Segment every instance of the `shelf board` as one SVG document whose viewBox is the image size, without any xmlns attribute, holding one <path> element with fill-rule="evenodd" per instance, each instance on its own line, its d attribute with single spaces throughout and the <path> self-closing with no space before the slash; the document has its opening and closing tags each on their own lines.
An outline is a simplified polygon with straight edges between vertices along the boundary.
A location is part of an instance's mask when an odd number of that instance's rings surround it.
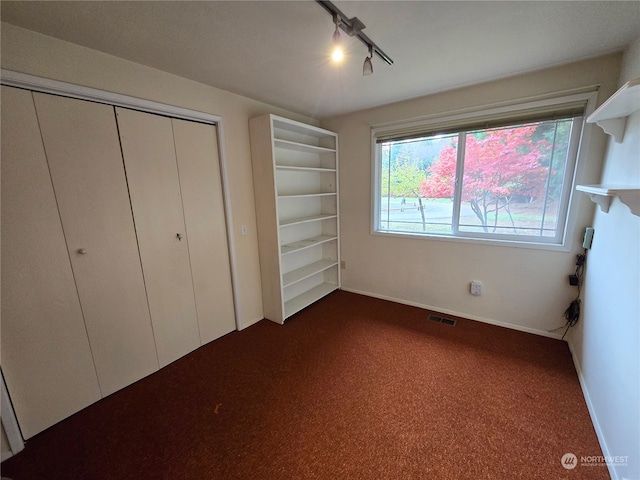
<svg viewBox="0 0 640 480">
<path fill-rule="evenodd" d="M 283 245 L 280 246 L 281 255 L 285 255 L 309 248 L 318 245 L 335 240 L 337 240 L 337 236 L 320 235 L 322 236 L 318 236 L 298 241 Z"/>
<path fill-rule="evenodd" d="M 296 313 L 318 300 L 339 288 L 338 286 L 333 284 L 323 283 L 285 302 L 285 319 Z"/>
<path fill-rule="evenodd" d="M 337 261 L 323 259 L 310 264 L 287 273 L 283 274 L 283 287 L 286 287 L 303 280 L 337 265 Z"/>
<path fill-rule="evenodd" d="M 282 148 L 286 149 L 300 152 L 315 153 L 335 153 L 336 149 L 324 147 L 306 144 L 292 141 L 274 138 L 274 146 L 278 148 Z"/>
<path fill-rule="evenodd" d="M 325 193 L 321 193 L 299 194 L 290 194 L 278 195 L 277 197 L 278 199 L 295 198 L 310 198 L 314 197 L 333 196 L 337 196 L 336 192 L 327 192 Z"/>
<path fill-rule="evenodd" d="M 600 206 L 601 210 L 605 213 L 609 211 L 612 197 L 616 196 L 620 198 L 621 202 L 628 206 L 631 211 L 634 215 L 640 216 L 640 187 L 632 186 L 610 185 L 577 185 L 576 190 L 586 193 L 593 202 Z"/>
<path fill-rule="evenodd" d="M 337 170 L 334 168 L 310 167 L 306 167 L 285 165 L 284 165 L 276 165 L 276 170 L 291 171 L 305 172 L 328 173 L 335 173 Z"/>
<path fill-rule="evenodd" d="M 291 219 L 285 220 L 280 220 L 279 225 L 281 227 L 310 222 L 320 221 L 335 218 L 337 218 L 337 214 L 319 214 L 321 215 L 316 215 L 305 217 Z"/>
<path fill-rule="evenodd" d="M 283 117 L 275 115 L 271 115 L 273 122 L 274 136 L 277 136 L 278 130 L 285 132 L 290 132 L 312 136 L 317 138 L 332 137 L 336 136 L 335 132 L 327 130 L 296 121 Z"/>
<path fill-rule="evenodd" d="M 640 109 L 640 77 L 628 82 L 619 89 L 587 118 L 587 123 L 595 123 L 603 129 L 608 134 L 612 136 L 617 143 L 622 143 L 627 117 Z"/>
</svg>

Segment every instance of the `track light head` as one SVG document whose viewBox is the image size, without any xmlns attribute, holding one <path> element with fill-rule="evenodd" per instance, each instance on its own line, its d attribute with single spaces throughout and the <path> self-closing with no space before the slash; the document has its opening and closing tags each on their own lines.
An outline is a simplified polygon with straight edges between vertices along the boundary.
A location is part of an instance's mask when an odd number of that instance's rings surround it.
<svg viewBox="0 0 640 480">
<path fill-rule="evenodd" d="M 370 44 L 369 47 L 369 55 L 365 58 L 363 66 L 363 76 L 368 76 L 373 74 L 372 58 L 373 52 L 373 48 Z"/>
<path fill-rule="evenodd" d="M 340 21 L 337 15 L 334 15 L 333 18 L 335 26 L 335 30 L 332 37 L 334 45 L 337 46 L 341 41 L 341 36 L 339 30 L 339 25 Z"/>
<path fill-rule="evenodd" d="M 339 30 L 339 25 L 340 21 L 337 15 L 334 14 L 333 18 L 335 26 L 335 30 L 332 37 L 333 43 L 332 60 L 336 63 L 342 62 L 344 55 L 342 48 L 341 36 Z"/>
</svg>

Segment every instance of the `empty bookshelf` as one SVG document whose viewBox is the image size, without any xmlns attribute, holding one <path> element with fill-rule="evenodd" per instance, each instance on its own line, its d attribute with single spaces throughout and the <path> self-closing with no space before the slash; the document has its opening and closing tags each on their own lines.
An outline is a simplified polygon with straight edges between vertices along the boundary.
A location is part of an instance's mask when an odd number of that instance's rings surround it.
<svg viewBox="0 0 640 480">
<path fill-rule="evenodd" d="M 281 325 L 287 318 L 340 287 L 340 281 L 337 134 L 329 131 L 274 115 L 268 114 L 250 120 L 251 145 L 261 271 L 264 317 Z"/>
</svg>

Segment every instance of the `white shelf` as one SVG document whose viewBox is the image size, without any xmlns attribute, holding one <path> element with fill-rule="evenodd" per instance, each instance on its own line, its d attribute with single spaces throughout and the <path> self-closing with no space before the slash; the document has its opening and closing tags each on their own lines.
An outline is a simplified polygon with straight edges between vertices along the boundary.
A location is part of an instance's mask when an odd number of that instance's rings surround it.
<svg viewBox="0 0 640 480">
<path fill-rule="evenodd" d="M 335 218 L 337 218 L 337 214 L 323 214 L 317 215 L 307 217 L 297 218 L 286 220 L 280 220 L 280 226 L 282 227 L 294 225 L 303 223 L 320 221 Z"/>
<path fill-rule="evenodd" d="M 325 197 L 328 196 L 337 196 L 336 192 L 322 192 L 320 193 L 310 193 L 290 194 L 278 195 L 277 197 L 278 199 L 301 198 Z"/>
<path fill-rule="evenodd" d="M 280 148 L 301 152 L 316 153 L 333 153 L 336 151 L 335 149 L 312 145 L 286 140 L 278 139 L 274 139 L 274 146 Z"/>
<path fill-rule="evenodd" d="M 323 283 L 293 298 L 285 303 L 285 319 L 298 312 L 312 303 L 318 300 L 339 288 L 337 285 L 325 283 Z"/>
<path fill-rule="evenodd" d="M 315 237 L 305 239 L 288 244 L 280 246 L 281 255 L 285 255 L 309 248 L 324 243 L 336 240 L 337 236 L 322 235 Z"/>
<path fill-rule="evenodd" d="M 623 139 L 625 130 L 627 117 L 640 109 L 640 77 L 628 82 L 617 91 L 587 118 L 587 123 L 595 123 L 603 129 L 608 134 L 612 136 L 617 143 L 621 143 Z"/>
<path fill-rule="evenodd" d="M 276 165 L 276 170 L 281 170 L 299 172 L 304 172 L 327 173 L 334 173 L 338 170 L 331 168 L 309 167 L 292 166 L 286 165 Z"/>
<path fill-rule="evenodd" d="M 302 135 L 306 137 L 314 137 L 319 139 L 326 137 L 336 137 L 336 133 L 324 129 L 275 115 L 271 115 L 273 122 L 273 134 L 274 138 L 281 138 L 291 133 Z"/>
<path fill-rule="evenodd" d="M 600 206 L 601 210 L 605 213 L 609 211 L 612 198 L 616 196 L 620 198 L 621 202 L 628 206 L 634 215 L 640 216 L 640 187 L 611 185 L 577 185 L 576 189 L 587 194 L 592 201 Z"/>
<path fill-rule="evenodd" d="M 283 287 L 286 287 L 305 279 L 330 268 L 337 265 L 337 261 L 323 259 L 294 270 L 283 275 Z"/>
</svg>

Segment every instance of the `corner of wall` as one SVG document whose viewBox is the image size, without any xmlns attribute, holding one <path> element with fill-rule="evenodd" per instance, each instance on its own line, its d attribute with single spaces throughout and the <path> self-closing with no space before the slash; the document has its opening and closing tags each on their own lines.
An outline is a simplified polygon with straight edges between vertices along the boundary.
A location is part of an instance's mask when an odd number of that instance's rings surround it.
<svg viewBox="0 0 640 480">
<path fill-rule="evenodd" d="M 583 313 L 579 323 L 570 333 L 568 342 L 588 409 L 605 457 L 624 456 L 626 461 L 621 464 L 607 462 L 613 480 L 640 479 L 640 413 L 637 408 L 640 403 L 640 303 L 636 297 L 640 286 L 640 218 L 631 214 L 628 208 L 615 199 L 607 214 L 596 208 L 592 222 L 595 229 L 594 241 L 588 257 L 583 294 Z M 600 182 L 610 184 L 640 184 L 640 168 L 637 161 L 638 146 L 640 142 L 640 112 L 636 112 L 627 118 L 625 136 L 622 143 L 616 143 L 609 137 Z M 627 49 L 623 55 L 618 86 L 640 76 L 640 35 Z"/>
</svg>

